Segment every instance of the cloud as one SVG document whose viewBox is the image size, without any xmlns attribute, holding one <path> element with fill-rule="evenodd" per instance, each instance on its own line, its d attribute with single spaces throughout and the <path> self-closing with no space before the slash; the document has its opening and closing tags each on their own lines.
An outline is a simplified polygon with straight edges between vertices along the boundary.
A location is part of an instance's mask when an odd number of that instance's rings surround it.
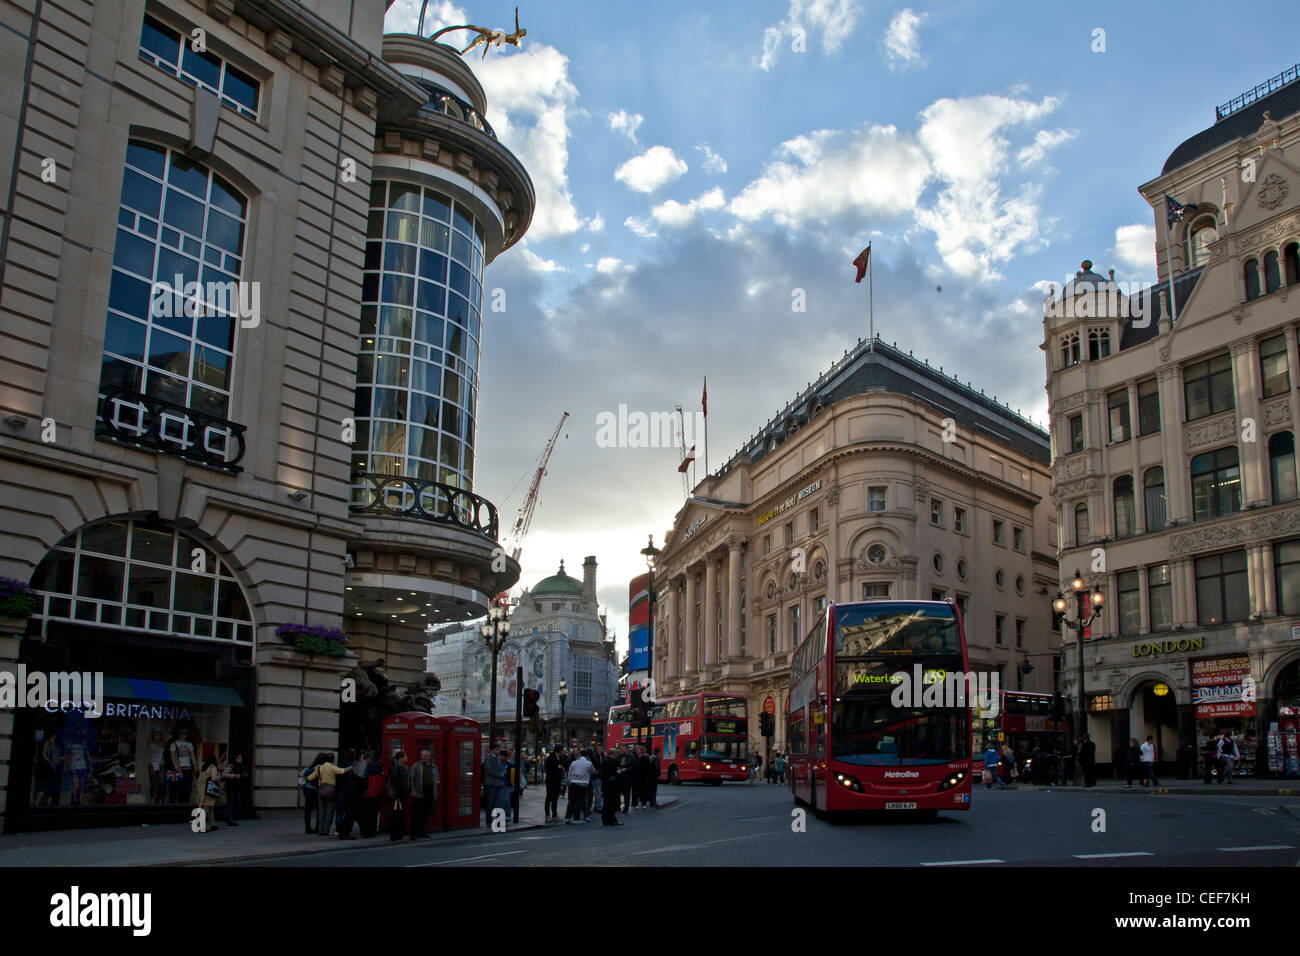
<svg viewBox="0 0 1300 956">
<path fill-rule="evenodd" d="M 703 171 L 713 174 L 717 174 L 726 173 L 728 166 L 725 158 L 714 152 L 708 143 L 703 143 L 696 146 L 695 149 L 704 153 L 704 159 L 702 165 Z"/>
<path fill-rule="evenodd" d="M 747 185 L 731 202 L 728 209 L 740 219 L 750 221 L 771 217 L 778 225 L 795 226 L 810 222 L 826 222 L 839 216 L 875 219 L 899 216 L 916 206 L 931 169 L 923 150 L 891 126 L 863 126 L 848 131 L 822 130 L 787 141 L 777 151 L 783 158 L 766 165 L 759 178 Z"/>
<path fill-rule="evenodd" d="M 885 50 L 889 58 L 891 69 L 902 69 L 922 63 L 919 48 L 919 25 L 927 18 L 928 14 L 917 15 L 908 7 L 897 13 L 891 21 L 883 39 Z"/>
<path fill-rule="evenodd" d="M 605 226 L 605 221 L 601 212 L 599 212 L 589 219 L 586 224 L 586 228 L 591 232 L 598 233 L 603 231 Z"/>
<path fill-rule="evenodd" d="M 427 37 L 442 27 L 469 22 L 466 10 L 447 0 L 430 0 L 426 8 L 422 34 Z M 384 25 L 385 32 L 416 33 L 422 0 L 396 0 L 385 14 Z M 439 41 L 454 45 L 464 31 L 442 36 Z M 470 40 L 465 40 L 460 46 L 466 45 Z"/>
<path fill-rule="evenodd" d="M 567 271 L 563 266 L 553 260 L 546 259 L 538 255 L 525 245 L 521 250 L 523 260 L 532 271 L 544 273 Z"/>
<path fill-rule="evenodd" d="M 1156 234 L 1154 224 L 1132 224 L 1118 227 L 1115 231 L 1115 244 L 1112 251 L 1116 258 L 1124 267 L 1147 274 L 1155 271 L 1155 251 Z"/>
<path fill-rule="evenodd" d="M 802 51 L 810 34 L 820 33 L 823 53 L 832 54 L 839 50 L 856 25 L 860 11 L 860 0 L 790 0 L 786 17 L 776 25 L 765 28 L 763 36 L 763 46 L 759 65 L 762 70 L 769 71 L 774 66 L 779 54 L 788 41 L 791 48 Z"/>
<path fill-rule="evenodd" d="M 568 59 L 555 48 L 536 43 L 525 51 L 491 56 L 473 62 L 473 69 L 484 87 L 488 101 L 488 118 L 502 143 L 517 155 L 532 178 L 538 202 L 528 234 L 534 240 L 571 234 L 583 226 L 571 194 L 567 170 L 569 137 L 568 112 L 579 94 L 568 76 Z"/>
<path fill-rule="evenodd" d="M 635 267 L 615 257 L 602 257 L 597 262 L 595 268 L 597 273 L 607 275 L 631 272 L 635 270 Z"/>
<path fill-rule="evenodd" d="M 608 113 L 609 128 L 615 132 L 623 133 L 633 144 L 637 144 L 636 131 L 642 124 L 645 118 L 640 114 L 630 114 L 625 110 L 620 110 L 616 113 Z"/>
<path fill-rule="evenodd" d="M 623 164 L 615 171 L 614 178 L 637 192 L 649 193 L 687 173 L 688 165 L 676 155 L 671 148 L 664 146 L 654 146 Z"/>
<path fill-rule="evenodd" d="M 652 208 L 651 214 L 655 221 L 673 228 L 679 228 L 690 224 L 700 212 L 724 208 L 725 200 L 723 190 L 719 187 L 715 187 L 697 198 L 683 204 L 671 199 Z"/>
<path fill-rule="evenodd" d="M 1017 154 L 1017 159 L 1021 166 L 1027 167 L 1037 165 L 1045 159 L 1047 152 L 1064 143 L 1078 137 L 1078 131 L 1072 130 L 1059 129 L 1054 131 L 1042 130 L 1038 131 L 1032 144 L 1022 148 Z"/>
<path fill-rule="evenodd" d="M 657 234 L 653 230 L 648 219 L 632 216 L 630 216 L 625 220 L 624 225 L 635 234 L 642 238 L 656 238 Z"/>
</svg>

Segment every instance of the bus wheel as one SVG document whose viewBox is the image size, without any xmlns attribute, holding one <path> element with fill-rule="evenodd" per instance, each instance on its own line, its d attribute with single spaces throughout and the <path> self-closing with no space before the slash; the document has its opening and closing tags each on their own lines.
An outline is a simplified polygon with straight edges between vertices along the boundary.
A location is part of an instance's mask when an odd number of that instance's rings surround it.
<svg viewBox="0 0 1300 956">
<path fill-rule="evenodd" d="M 668 784 L 675 786 L 680 785 L 681 781 L 676 766 L 669 767 L 668 776 Z"/>
</svg>

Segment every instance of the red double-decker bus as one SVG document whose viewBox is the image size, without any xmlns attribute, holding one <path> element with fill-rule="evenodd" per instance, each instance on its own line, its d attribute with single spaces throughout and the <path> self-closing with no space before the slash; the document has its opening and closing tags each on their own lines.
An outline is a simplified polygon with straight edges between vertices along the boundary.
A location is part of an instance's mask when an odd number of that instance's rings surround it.
<svg viewBox="0 0 1300 956">
<path fill-rule="evenodd" d="M 971 722 L 969 702 L 957 703 L 955 675 L 967 673 L 967 648 L 960 613 L 952 602 L 880 600 L 830 605 L 794 654 L 787 710 L 790 783 L 794 799 L 818 813 L 859 810 L 907 810 L 933 814 L 940 810 L 968 810 L 971 798 Z M 943 685 L 924 700 L 921 693 L 935 683 Z M 894 703 L 895 692 L 905 680 L 901 702 Z"/>
<path fill-rule="evenodd" d="M 660 754 L 660 779 L 673 784 L 694 781 L 705 781 L 717 785 L 727 780 L 746 780 L 748 775 L 747 701 L 742 697 L 700 693 L 656 701 L 652 708 L 650 734 L 653 750 Z M 607 727 L 607 746 L 646 744 L 647 728 L 632 725 L 632 707 L 618 704 L 610 709 Z"/>
</svg>

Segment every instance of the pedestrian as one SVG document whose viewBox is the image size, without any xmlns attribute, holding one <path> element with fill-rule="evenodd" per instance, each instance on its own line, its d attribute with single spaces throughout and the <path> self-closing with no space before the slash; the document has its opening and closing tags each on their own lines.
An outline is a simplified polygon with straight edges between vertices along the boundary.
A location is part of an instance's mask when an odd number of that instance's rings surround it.
<svg viewBox="0 0 1300 956">
<path fill-rule="evenodd" d="M 1148 735 L 1140 750 L 1140 758 L 1143 765 L 1146 778 L 1152 786 L 1160 786 L 1155 774 L 1155 768 L 1158 757 L 1155 748 L 1153 735 Z"/>
<path fill-rule="evenodd" d="M 309 766 L 300 771 L 301 783 L 304 800 L 304 816 L 305 834 L 312 835 L 317 832 L 319 820 L 319 784 L 314 781 L 313 773 L 319 765 L 325 762 L 327 754 L 323 753 L 318 753 Z"/>
<path fill-rule="evenodd" d="M 570 765 L 568 772 L 568 782 L 569 800 L 565 820 L 566 824 L 571 822 L 581 824 L 587 822 L 587 791 L 595 769 L 591 761 L 580 753 Z"/>
<path fill-rule="evenodd" d="M 341 840 L 353 839 L 351 831 L 359 812 L 360 801 L 365 790 L 365 780 L 367 772 L 366 762 L 362 760 L 355 750 L 348 750 L 344 759 L 349 765 L 347 770 L 339 774 L 336 781 L 337 811 L 337 821 L 336 830 Z"/>
<path fill-rule="evenodd" d="M 652 771 L 651 760 L 646 748 L 639 744 L 636 749 L 637 762 L 634 777 L 635 806 L 644 809 L 648 808 L 650 803 L 650 782 Z"/>
<path fill-rule="evenodd" d="M 406 764 L 405 753 L 399 750 L 394 752 L 391 766 L 387 775 L 385 790 L 385 801 L 388 812 L 388 829 L 391 842 L 398 842 L 403 839 L 406 829 L 406 815 L 410 789 L 410 774 Z"/>
<path fill-rule="evenodd" d="M 1088 788 L 1094 787 L 1096 783 L 1096 745 L 1088 734 L 1084 734 L 1080 747 L 1080 761 L 1082 765 L 1084 776 L 1084 785 Z"/>
<path fill-rule="evenodd" d="M 602 815 L 602 826 L 622 826 L 622 822 L 617 819 L 619 784 L 619 754 L 614 748 L 610 746 L 601 763 L 600 774 L 606 796 L 603 802 Z"/>
<path fill-rule="evenodd" d="M 215 823 L 215 807 L 222 800 L 221 773 L 215 757 L 209 757 L 203 763 L 196 780 L 198 799 L 198 809 L 202 812 L 205 830 L 215 830 L 219 828 Z"/>
<path fill-rule="evenodd" d="M 1235 763 L 1239 755 L 1239 752 L 1234 739 L 1230 731 L 1226 730 L 1221 732 L 1219 751 L 1222 763 L 1223 776 L 1227 783 L 1231 784 L 1235 767 Z"/>
<path fill-rule="evenodd" d="M 994 781 L 998 774 L 999 764 L 999 755 L 994 745 L 991 741 L 987 747 L 984 757 L 984 767 L 982 779 L 987 789 L 991 789 Z M 1001 779 L 997 780 L 1001 786 Z"/>
<path fill-rule="evenodd" d="M 362 755 L 367 765 L 366 787 L 361 800 L 361 808 L 359 820 L 362 838 L 369 838 L 377 835 L 380 806 L 384 793 L 386 781 L 381 762 L 375 752 L 371 751 Z"/>
<path fill-rule="evenodd" d="M 648 781 L 650 808 L 658 809 L 657 798 L 657 792 L 661 770 L 660 750 L 656 749 L 650 757 L 650 771 Z"/>
<path fill-rule="evenodd" d="M 500 744 L 493 742 L 484 761 L 483 777 L 484 783 L 484 799 L 483 803 L 488 825 L 491 825 L 494 810 L 499 807 L 504 781 L 505 766 L 500 755 Z"/>
<path fill-rule="evenodd" d="M 636 761 L 626 744 L 619 744 L 619 774 L 618 778 L 619 786 L 618 792 L 621 798 L 621 812 L 626 813 L 630 811 Z"/>
<path fill-rule="evenodd" d="M 1220 741 L 1218 737 L 1212 736 L 1207 738 L 1204 750 L 1204 774 L 1203 781 L 1204 785 L 1211 785 L 1221 774 L 1221 759 L 1219 753 Z"/>
<path fill-rule="evenodd" d="M 320 809 L 319 818 L 320 826 L 318 831 L 319 835 L 328 836 L 334 823 L 337 806 L 337 788 L 338 778 L 345 770 L 334 763 L 334 753 L 326 753 L 326 760 L 315 768 L 309 778 L 319 784 L 319 793 Z"/>
<path fill-rule="evenodd" d="M 597 746 L 588 756 L 597 772 L 593 776 L 591 785 L 590 802 L 592 813 L 603 813 L 604 799 L 604 785 L 599 772 L 603 764 L 603 755 Z"/>
<path fill-rule="evenodd" d="M 1016 775 L 1016 760 L 1013 752 L 1009 744 L 1004 743 L 1001 749 L 1001 755 L 1003 767 L 1001 775 L 1004 781 L 1004 786 L 1009 782 L 1015 781 Z"/>
<path fill-rule="evenodd" d="M 497 808 L 504 810 L 507 826 L 511 818 L 511 812 L 516 800 L 517 788 L 516 773 L 517 769 L 514 764 L 514 755 L 508 746 L 502 746 L 500 753 L 503 782 L 498 794 Z"/>
<path fill-rule="evenodd" d="M 778 752 L 774 760 L 774 768 L 777 784 L 785 784 L 786 760 L 782 752 Z"/>
<path fill-rule="evenodd" d="M 546 795 L 544 807 L 544 821 L 558 821 L 558 802 L 563 783 L 565 772 L 561 758 L 562 745 L 556 744 L 551 752 L 547 757 L 545 763 L 545 775 Z"/>
<path fill-rule="evenodd" d="M 427 839 L 426 827 L 428 819 L 436 803 L 440 777 L 438 769 L 432 758 L 431 750 L 423 749 L 420 753 L 420 759 L 411 769 L 411 837 L 413 841 Z"/>
<path fill-rule="evenodd" d="M 240 826 L 234 819 L 236 813 L 243 810 L 245 803 L 245 789 L 248 784 L 250 777 L 242 754 L 235 754 L 221 773 L 226 792 L 226 806 L 224 821 L 228 826 L 235 827 Z"/>
<path fill-rule="evenodd" d="M 1141 752 L 1136 738 L 1130 738 L 1128 744 L 1123 750 L 1127 782 L 1125 786 L 1132 788 L 1134 776 L 1142 773 Z"/>
</svg>

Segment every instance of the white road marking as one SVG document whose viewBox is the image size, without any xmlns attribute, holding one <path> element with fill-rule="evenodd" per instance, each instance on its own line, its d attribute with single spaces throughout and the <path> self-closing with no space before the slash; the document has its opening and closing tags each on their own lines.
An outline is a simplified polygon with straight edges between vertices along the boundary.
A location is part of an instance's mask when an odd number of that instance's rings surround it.
<svg viewBox="0 0 1300 956">
<path fill-rule="evenodd" d="M 454 863 L 475 861 L 497 857 L 521 854 L 527 851 L 520 850 L 499 853 L 482 855 L 473 857 L 455 859 L 408 865 L 410 868 L 443 865 Z"/>
<path fill-rule="evenodd" d="M 945 866 L 986 864 L 997 863 L 1005 863 L 1006 861 L 1001 859 L 991 858 L 989 859 L 961 860 L 953 861 L 925 862 L 921 863 L 922 866 Z"/>
<path fill-rule="evenodd" d="M 1153 853 L 1145 851 L 1131 851 L 1129 852 L 1099 853 L 1097 854 L 1073 854 L 1072 857 L 1080 859 L 1096 859 L 1146 856 L 1153 856 Z"/>
<path fill-rule="evenodd" d="M 1284 850 L 1295 849 L 1295 847 L 1287 845 L 1259 845 L 1257 846 L 1235 847 L 1223 847 L 1215 848 L 1220 852 L 1240 852 L 1255 851 Z"/>
</svg>

